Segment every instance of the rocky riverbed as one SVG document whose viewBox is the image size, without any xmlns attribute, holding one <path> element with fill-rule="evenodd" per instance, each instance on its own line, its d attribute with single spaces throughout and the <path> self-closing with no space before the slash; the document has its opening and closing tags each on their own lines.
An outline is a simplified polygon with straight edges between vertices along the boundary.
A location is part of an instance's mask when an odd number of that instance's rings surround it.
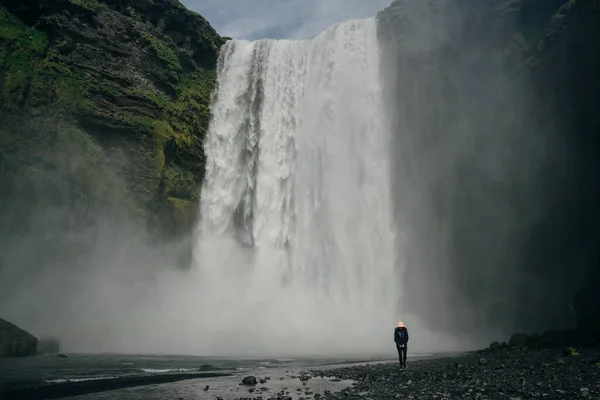
<svg viewBox="0 0 600 400">
<path fill-rule="evenodd" d="M 576 399 L 581 398 L 600 399 L 600 347 L 541 349 L 537 350 L 504 347 L 499 349 L 482 351 L 455 358 L 432 359 L 409 362 L 407 371 L 401 371 L 397 364 L 367 365 L 347 368 L 312 372 L 318 376 L 325 376 L 354 381 L 352 386 L 336 393 L 325 393 L 325 399 L 471 399 Z"/>
</svg>

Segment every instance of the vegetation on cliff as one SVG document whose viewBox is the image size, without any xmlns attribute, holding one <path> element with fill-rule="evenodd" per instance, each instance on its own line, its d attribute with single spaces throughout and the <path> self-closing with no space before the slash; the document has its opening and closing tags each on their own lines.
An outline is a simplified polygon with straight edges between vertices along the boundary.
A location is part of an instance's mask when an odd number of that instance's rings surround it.
<svg viewBox="0 0 600 400">
<path fill-rule="evenodd" d="M 204 170 L 203 138 L 210 118 L 209 103 L 216 76 L 215 69 L 219 50 L 224 41 L 204 18 L 186 9 L 177 0 L 108 0 L 12 1 L 0 0 L 0 120 L 0 188 L 3 194 L 3 216 L 19 226 L 35 206 L 68 206 L 74 212 L 85 215 L 90 209 L 117 207 L 142 217 L 163 232 L 171 235 L 187 232 L 193 219 Z"/>
</svg>

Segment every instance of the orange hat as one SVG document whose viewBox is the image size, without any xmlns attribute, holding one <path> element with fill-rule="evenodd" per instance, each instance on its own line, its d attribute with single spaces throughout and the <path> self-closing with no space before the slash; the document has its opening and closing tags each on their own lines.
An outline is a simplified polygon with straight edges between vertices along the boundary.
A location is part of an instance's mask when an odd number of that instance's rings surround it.
<svg viewBox="0 0 600 400">
<path fill-rule="evenodd" d="M 405 327 L 404 323 L 401 321 L 399 321 L 397 327 L 400 328 Z"/>
</svg>

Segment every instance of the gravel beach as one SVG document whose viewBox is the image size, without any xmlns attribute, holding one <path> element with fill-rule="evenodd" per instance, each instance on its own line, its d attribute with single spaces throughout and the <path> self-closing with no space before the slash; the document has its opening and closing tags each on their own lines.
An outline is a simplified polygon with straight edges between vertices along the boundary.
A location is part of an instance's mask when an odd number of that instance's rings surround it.
<svg viewBox="0 0 600 400">
<path fill-rule="evenodd" d="M 323 371 L 314 371 L 313 374 L 355 381 L 352 386 L 336 393 L 325 393 L 325 399 L 488 399 L 600 399 L 600 347 L 543 349 L 535 350 L 524 348 L 506 348 L 481 351 L 459 357 L 423 360 L 408 362 L 407 371 L 401 371 L 396 363 L 369 365 Z"/>
</svg>

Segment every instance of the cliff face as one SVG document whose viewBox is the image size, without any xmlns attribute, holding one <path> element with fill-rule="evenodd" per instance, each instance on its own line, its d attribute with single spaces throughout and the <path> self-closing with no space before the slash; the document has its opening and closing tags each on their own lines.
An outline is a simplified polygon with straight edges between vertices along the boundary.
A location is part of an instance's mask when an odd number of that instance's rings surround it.
<svg viewBox="0 0 600 400">
<path fill-rule="evenodd" d="M 475 0 L 397 0 L 379 15 L 380 38 L 384 48 L 384 70 L 390 115 L 395 115 L 396 202 L 402 206 L 396 220 L 414 234 L 407 250 L 406 294 L 412 310 L 431 325 L 449 329 L 484 326 L 507 331 L 566 327 L 574 325 L 573 306 L 580 324 L 598 317 L 598 250 L 600 183 L 597 177 L 600 124 L 600 39 L 600 1 L 591 0 L 494 0 L 483 2 Z M 422 291 L 428 284 L 441 290 Z M 456 312 L 446 312 L 450 303 Z"/>
<path fill-rule="evenodd" d="M 176 0 L 98 0 L 19 1 L 0 0 L 0 121 L 0 193 L 0 231 L 12 232 L 26 229 L 38 210 L 54 210 L 59 224 L 82 224 L 101 211 L 110 210 L 137 216 L 158 232 L 171 236 L 187 233 L 193 220 L 204 170 L 202 142 L 209 120 L 209 97 L 215 82 L 215 68 L 219 50 L 224 41 L 204 18 L 186 9 Z"/>
<path fill-rule="evenodd" d="M 26 331 L 11 323 L 0 318 L 0 357 L 21 357 L 35 355 L 38 342 L 37 338 Z"/>
</svg>

